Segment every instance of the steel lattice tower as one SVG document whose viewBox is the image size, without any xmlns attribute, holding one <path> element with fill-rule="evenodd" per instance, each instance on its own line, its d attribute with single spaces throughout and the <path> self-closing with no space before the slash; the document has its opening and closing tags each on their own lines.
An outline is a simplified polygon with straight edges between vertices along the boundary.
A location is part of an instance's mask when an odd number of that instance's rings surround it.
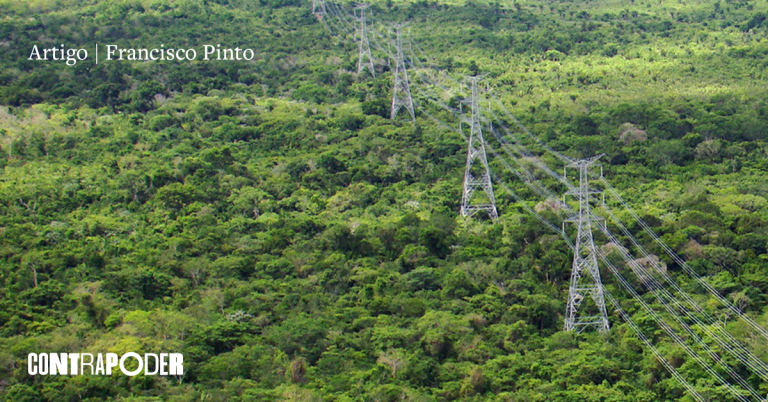
<svg viewBox="0 0 768 402">
<path fill-rule="evenodd" d="M 415 115 L 406 67 L 404 53 L 402 47 L 402 37 L 401 32 L 402 24 L 395 25 L 396 37 L 396 53 L 394 81 L 393 96 L 391 112 L 391 119 L 394 119 L 399 111 L 404 105 L 410 114 L 413 122 L 415 119 Z"/>
<path fill-rule="evenodd" d="M 466 166 L 463 186 L 461 215 L 470 217 L 483 210 L 493 219 L 497 220 L 498 216 L 486 153 L 484 139 L 482 133 L 478 89 L 477 83 L 483 77 L 471 77 L 471 98 L 469 102 L 471 109 L 471 117 L 467 122 L 470 126 Z M 473 203 L 473 196 L 477 189 L 482 189 L 488 199 L 482 203 Z M 480 166 L 473 168 L 478 161 Z"/>
<path fill-rule="evenodd" d="M 372 76 L 375 77 L 374 60 L 372 56 L 366 30 L 366 10 L 369 5 L 363 4 L 359 4 L 354 8 L 360 10 L 360 17 L 357 18 L 360 24 L 358 28 L 359 44 L 359 54 L 357 75 L 359 76 L 366 67 L 370 70 Z M 367 62 L 363 61 L 367 58 Z"/>
<path fill-rule="evenodd" d="M 326 11 L 325 0 L 313 0 L 312 3 L 312 12 L 318 19 L 322 19 L 324 15 L 328 14 L 327 13 Z"/>
<path fill-rule="evenodd" d="M 602 155 L 588 159 L 575 161 L 566 166 L 566 174 L 568 168 L 577 169 L 579 176 L 579 186 L 565 194 L 574 196 L 579 204 L 578 213 L 565 221 L 577 223 L 577 235 L 576 239 L 565 321 L 565 330 L 579 332 L 591 326 L 601 332 L 607 331 L 609 326 L 604 299 L 604 292 L 597 261 L 597 253 L 593 237 L 592 226 L 602 219 L 592 214 L 590 203 L 592 196 L 602 192 L 590 190 L 588 176 L 591 167 Z"/>
</svg>

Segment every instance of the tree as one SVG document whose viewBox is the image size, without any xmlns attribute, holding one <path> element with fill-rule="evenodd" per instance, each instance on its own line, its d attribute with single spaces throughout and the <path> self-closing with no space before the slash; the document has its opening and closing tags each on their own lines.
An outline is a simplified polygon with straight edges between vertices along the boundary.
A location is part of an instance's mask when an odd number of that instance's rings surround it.
<svg viewBox="0 0 768 402">
<path fill-rule="evenodd" d="M 408 362 L 403 349 L 387 349 L 389 350 L 380 352 L 376 363 L 386 366 L 390 370 L 392 378 L 395 379 L 399 373 L 407 368 Z"/>
</svg>

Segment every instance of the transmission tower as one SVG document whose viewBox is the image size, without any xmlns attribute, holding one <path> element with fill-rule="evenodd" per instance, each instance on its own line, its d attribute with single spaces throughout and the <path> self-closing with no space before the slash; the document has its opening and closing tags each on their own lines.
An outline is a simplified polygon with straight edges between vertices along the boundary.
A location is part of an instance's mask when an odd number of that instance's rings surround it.
<svg viewBox="0 0 768 402">
<path fill-rule="evenodd" d="M 325 0 L 313 0 L 312 3 L 312 13 L 319 19 L 321 19 L 327 14 L 326 9 Z"/>
<path fill-rule="evenodd" d="M 391 119 L 394 120 L 399 110 L 404 106 L 408 111 L 413 121 L 415 121 L 415 115 L 406 67 L 404 53 L 402 47 L 402 40 L 401 29 L 404 24 L 399 24 L 395 26 L 396 36 L 396 53 L 393 96 L 391 112 Z"/>
<path fill-rule="evenodd" d="M 469 102 L 471 109 L 471 116 L 467 122 L 470 126 L 466 166 L 463 187 L 461 212 L 462 216 L 470 217 L 483 210 L 493 219 L 497 219 L 498 215 L 485 148 L 485 144 L 482 133 L 478 91 L 477 83 L 483 77 L 471 77 L 471 98 Z M 478 189 L 482 189 L 486 196 L 482 203 L 473 203 L 473 196 Z"/>
<path fill-rule="evenodd" d="M 372 76 L 375 77 L 374 60 L 372 56 L 366 30 L 366 10 L 369 5 L 363 4 L 359 4 L 354 8 L 360 10 L 360 17 L 357 18 L 360 24 L 358 29 L 359 43 L 358 75 L 358 77 L 366 67 L 370 70 Z"/>
<path fill-rule="evenodd" d="M 578 170 L 579 180 L 579 186 L 566 193 L 575 197 L 579 204 L 578 213 L 565 221 L 577 223 L 577 233 L 565 321 L 565 330 L 580 332 L 585 329 L 591 327 L 601 332 L 607 331 L 609 327 L 604 298 L 604 292 L 597 261 L 597 253 L 593 237 L 592 227 L 602 219 L 592 214 L 590 203 L 592 196 L 602 192 L 590 190 L 588 177 L 591 167 L 602 155 L 588 159 L 573 161 L 566 166 L 566 175 L 568 167 Z"/>
</svg>

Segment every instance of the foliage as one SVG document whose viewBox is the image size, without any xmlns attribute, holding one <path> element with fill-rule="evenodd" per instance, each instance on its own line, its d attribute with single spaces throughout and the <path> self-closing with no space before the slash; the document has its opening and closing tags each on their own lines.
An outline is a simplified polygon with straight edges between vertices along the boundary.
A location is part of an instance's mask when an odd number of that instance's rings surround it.
<svg viewBox="0 0 768 402">
<path fill-rule="evenodd" d="M 356 79 L 355 43 L 331 38 L 305 5 L 296 1 L 142 0 L 116 2 L 39 0 L 30 2 L 0 1 L 2 43 L 0 84 L 0 235 L 0 304 L 0 396 L 9 401 L 107 400 L 234 401 L 271 400 L 396 400 L 663 401 L 686 400 L 685 392 L 614 313 L 609 335 L 561 332 L 571 260 L 566 244 L 525 213 L 509 194 L 497 187 L 500 221 L 466 221 L 457 216 L 465 154 L 462 138 L 421 115 L 415 125 L 389 121 L 390 73 L 382 60 L 376 78 Z M 756 2 L 652 1 L 594 2 L 375 2 L 373 15 L 411 22 L 413 37 L 449 76 L 489 72 L 488 81 L 512 112 L 556 149 L 576 157 L 605 153 L 606 175 L 658 233 L 723 295 L 751 314 L 765 312 L 768 191 L 765 157 L 768 108 L 765 102 L 766 4 Z M 31 377 L 26 374 L 26 354 L 32 352 L 182 352 L 186 359 L 184 377 Z M 28 60 L 31 46 L 90 46 L 96 42 L 127 47 L 190 47 L 209 43 L 254 48 L 255 61 L 58 63 Z M 682 373 L 697 379 L 707 375 L 683 357 L 645 314 L 628 307 L 635 320 Z M 720 389 L 703 379 L 692 382 L 713 400 L 727 400 Z M 525 188 L 496 161 L 491 167 L 516 190 Z M 665 261 L 685 290 L 695 287 L 672 261 Z M 626 304 L 627 299 L 608 278 L 608 289 Z M 640 240 L 661 255 L 649 238 Z"/>
</svg>

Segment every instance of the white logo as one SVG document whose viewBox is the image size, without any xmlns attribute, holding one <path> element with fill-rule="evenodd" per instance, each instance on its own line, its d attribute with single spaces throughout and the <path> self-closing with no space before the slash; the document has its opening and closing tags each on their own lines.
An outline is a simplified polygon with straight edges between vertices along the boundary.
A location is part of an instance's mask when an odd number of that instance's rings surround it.
<svg viewBox="0 0 768 402">
<path fill-rule="evenodd" d="M 183 375 L 183 355 L 179 353 L 146 353 L 142 356 L 134 352 L 128 352 L 119 357 L 114 353 L 99 354 L 83 353 L 29 353 L 28 358 L 28 375 L 111 375 L 113 369 L 117 367 L 125 376 L 134 376 L 143 372 L 144 375 Z M 127 363 L 134 360 L 139 363 L 136 369 L 130 370 L 126 367 Z"/>
</svg>

